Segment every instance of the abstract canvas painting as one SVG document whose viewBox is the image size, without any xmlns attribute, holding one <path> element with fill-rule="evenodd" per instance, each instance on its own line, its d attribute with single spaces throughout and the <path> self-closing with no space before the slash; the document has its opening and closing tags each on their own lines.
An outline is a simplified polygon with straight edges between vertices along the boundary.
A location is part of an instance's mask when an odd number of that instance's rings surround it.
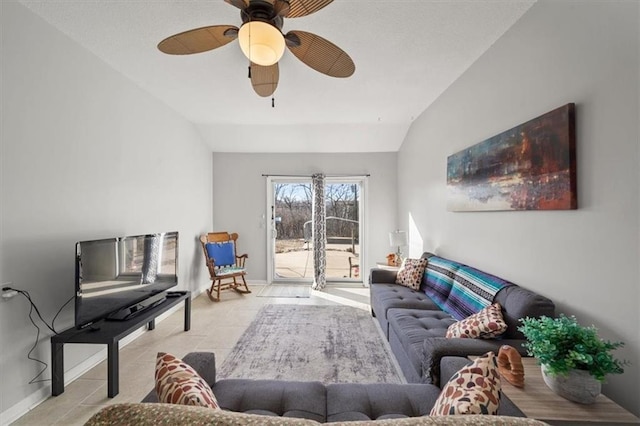
<svg viewBox="0 0 640 426">
<path fill-rule="evenodd" d="M 488 139 L 448 157 L 447 166 L 447 186 L 448 192 L 447 207 L 449 211 L 548 210 L 560 210 L 577 209 L 575 137 L 575 104 L 570 103 Z"/>
</svg>

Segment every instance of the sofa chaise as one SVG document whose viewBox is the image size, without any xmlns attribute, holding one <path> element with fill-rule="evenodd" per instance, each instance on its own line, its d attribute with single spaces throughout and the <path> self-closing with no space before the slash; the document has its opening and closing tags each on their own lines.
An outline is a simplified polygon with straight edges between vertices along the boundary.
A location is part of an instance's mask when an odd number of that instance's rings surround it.
<svg viewBox="0 0 640 426">
<path fill-rule="evenodd" d="M 511 345 L 523 355 L 527 355 L 522 345 L 526 340 L 518 328 L 520 318 L 528 317 L 555 316 L 555 305 L 551 300 L 508 281 L 466 265 L 425 252 L 421 257 L 428 261 L 418 290 L 396 284 L 397 271 L 377 268 L 372 269 L 369 278 L 372 315 L 377 319 L 408 382 L 413 383 L 431 383 L 439 386 L 441 358 L 448 356 L 459 356 L 482 355 L 490 350 L 497 354 L 501 345 Z M 500 337 L 491 339 L 446 338 L 447 329 L 452 324 L 495 302 L 499 303 L 507 329 Z"/>
</svg>

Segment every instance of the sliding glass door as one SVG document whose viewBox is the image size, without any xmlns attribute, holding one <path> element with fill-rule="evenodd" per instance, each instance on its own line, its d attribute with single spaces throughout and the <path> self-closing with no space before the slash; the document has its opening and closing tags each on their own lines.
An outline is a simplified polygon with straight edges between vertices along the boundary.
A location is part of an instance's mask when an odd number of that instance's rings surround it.
<svg viewBox="0 0 640 426">
<path fill-rule="evenodd" d="M 268 200 L 267 204 L 268 230 L 268 274 L 270 282 L 281 282 L 310 284 L 314 278 L 313 261 L 312 190 L 311 177 L 269 177 L 267 184 Z M 364 178 L 343 178 L 327 177 L 325 184 L 326 220 L 327 239 L 326 252 L 326 277 L 328 282 L 362 282 L 362 277 L 360 264 L 363 244 L 363 200 Z"/>
<path fill-rule="evenodd" d="M 270 254 L 272 268 L 270 277 L 272 281 L 289 281 L 301 283 L 310 283 L 313 279 L 313 262 L 311 225 L 312 209 L 312 187 L 310 179 L 289 179 L 287 180 L 273 180 L 272 185 L 272 199 L 269 206 L 271 223 Z"/>
</svg>

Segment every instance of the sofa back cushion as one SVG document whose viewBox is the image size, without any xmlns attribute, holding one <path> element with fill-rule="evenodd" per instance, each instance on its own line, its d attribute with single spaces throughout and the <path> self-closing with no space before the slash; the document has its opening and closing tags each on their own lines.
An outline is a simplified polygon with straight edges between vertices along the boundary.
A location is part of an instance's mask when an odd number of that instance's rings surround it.
<svg viewBox="0 0 640 426">
<path fill-rule="evenodd" d="M 218 399 L 220 407 L 224 410 L 254 414 L 275 416 L 304 418 L 314 420 L 322 423 L 326 421 L 327 397 L 325 385 L 318 381 L 252 380 L 248 379 L 227 379 L 217 381 L 212 388 Z"/>
<path fill-rule="evenodd" d="M 394 384 L 384 383 L 370 384 L 339 383 L 327 385 L 327 422 L 379 420 L 396 417 L 415 417 L 428 415 L 434 403 L 439 396 L 440 390 L 437 386 L 428 384 Z"/>
<path fill-rule="evenodd" d="M 444 310 L 445 303 L 452 289 L 456 273 L 463 265 L 457 262 L 433 255 L 428 257 L 428 262 L 423 279 L 421 288 L 440 308 Z"/>
<path fill-rule="evenodd" d="M 443 304 L 442 309 L 458 320 L 462 320 L 478 312 L 493 303 L 496 295 L 502 288 L 515 285 L 514 284 L 501 278 L 484 272 L 475 268 L 463 265 L 455 273 L 451 290 L 447 299 Z"/>
<path fill-rule="evenodd" d="M 525 339 L 525 336 L 516 328 L 522 324 L 519 322 L 520 318 L 531 317 L 539 317 L 543 315 L 550 317 L 555 317 L 555 304 L 549 299 L 536 293 L 516 285 L 508 287 L 504 288 L 496 294 L 495 301 L 499 303 L 502 307 L 503 317 L 507 325 L 507 329 L 503 336 L 506 339 Z"/>
</svg>

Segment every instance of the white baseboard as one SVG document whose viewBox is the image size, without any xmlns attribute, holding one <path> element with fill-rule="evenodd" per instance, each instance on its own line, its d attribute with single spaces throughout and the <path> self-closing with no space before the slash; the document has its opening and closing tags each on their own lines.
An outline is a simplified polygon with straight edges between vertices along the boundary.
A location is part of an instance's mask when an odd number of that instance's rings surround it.
<svg viewBox="0 0 640 426">
<path fill-rule="evenodd" d="M 40 388 L 36 391 L 16 404 L 1 413 L 0 414 L 0 426 L 6 426 L 17 420 L 46 400 L 51 396 L 51 385 L 50 383 L 45 386 Z M 107 349 L 105 348 L 68 370 L 64 372 L 65 380 L 65 386 L 71 383 L 75 380 L 100 363 L 107 359 Z M 122 339 L 119 343 L 120 348 L 124 347 L 146 332 L 143 325 L 141 328 Z M 181 303 L 156 318 L 156 323 L 158 323 L 182 307 Z M 191 293 L 193 298 L 205 291 L 200 289 Z"/>
<path fill-rule="evenodd" d="M 5 426 L 10 424 L 44 401 L 51 395 L 51 386 L 49 385 L 40 389 L 18 403 L 1 413 L 0 414 L 0 425 Z"/>
</svg>

